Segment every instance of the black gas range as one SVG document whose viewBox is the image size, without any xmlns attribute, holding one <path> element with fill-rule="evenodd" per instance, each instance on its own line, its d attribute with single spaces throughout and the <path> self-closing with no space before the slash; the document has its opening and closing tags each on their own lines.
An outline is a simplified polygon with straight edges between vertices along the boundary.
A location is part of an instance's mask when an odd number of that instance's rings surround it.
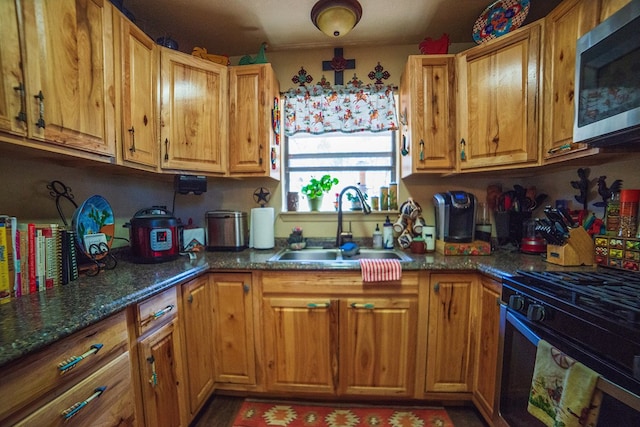
<svg viewBox="0 0 640 427">
<path fill-rule="evenodd" d="M 554 335 L 585 349 L 602 363 L 601 369 L 606 371 L 607 376 L 616 376 L 620 385 L 635 393 L 640 395 L 640 274 L 610 269 L 600 269 L 592 272 L 570 271 L 546 271 L 542 272 L 518 271 L 517 275 L 503 279 L 502 302 L 512 313 Z"/>
</svg>

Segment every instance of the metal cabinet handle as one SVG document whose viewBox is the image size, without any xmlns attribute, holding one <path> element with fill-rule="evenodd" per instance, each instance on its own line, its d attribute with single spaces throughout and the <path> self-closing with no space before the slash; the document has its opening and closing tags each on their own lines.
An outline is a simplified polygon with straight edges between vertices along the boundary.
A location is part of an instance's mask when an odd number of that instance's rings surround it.
<svg viewBox="0 0 640 427">
<path fill-rule="evenodd" d="M 263 163 L 263 157 L 262 153 L 263 149 L 263 145 L 261 143 L 259 146 L 259 165 L 262 165 Z"/>
<path fill-rule="evenodd" d="M 136 150 L 135 145 L 135 130 L 133 126 L 127 131 L 131 134 L 131 144 L 130 149 L 129 147 L 130 152 L 135 153 Z"/>
<path fill-rule="evenodd" d="M 327 308 L 331 306 L 331 303 L 329 302 L 317 303 L 312 302 L 307 304 L 307 307 L 312 309 L 315 308 Z"/>
<path fill-rule="evenodd" d="M 44 96 L 41 90 L 38 94 L 33 96 L 38 100 L 39 106 L 39 118 L 37 122 L 36 121 L 36 126 L 39 128 L 45 128 L 44 111 Z"/>
<path fill-rule="evenodd" d="M 168 152 L 169 144 L 168 138 L 166 138 L 165 141 L 165 151 L 164 160 L 167 161 L 169 160 L 169 156 Z"/>
<path fill-rule="evenodd" d="M 152 313 L 145 319 L 140 322 L 143 326 L 159 318 L 172 311 L 175 307 L 176 306 L 169 304 L 171 305 L 168 305 L 164 308 L 156 312 Z"/>
<path fill-rule="evenodd" d="M 83 360 L 87 357 L 98 352 L 102 347 L 103 349 L 103 344 L 99 343 L 97 344 L 93 344 L 86 352 L 79 356 L 73 356 L 63 361 L 58 364 L 58 368 L 61 375 L 67 372 L 71 369 L 77 366 L 78 363 Z"/>
<path fill-rule="evenodd" d="M 151 366 L 151 371 L 152 369 L 151 378 L 149 379 L 149 383 L 155 388 L 157 385 L 158 381 L 156 368 L 155 363 L 155 357 L 151 356 L 147 358 L 147 362 L 152 365 Z"/>
<path fill-rule="evenodd" d="M 439 282 L 438 282 L 434 284 L 433 289 L 435 293 L 439 293 L 440 287 L 440 286 Z"/>
<path fill-rule="evenodd" d="M 19 121 L 25 123 L 27 122 L 25 110 L 26 110 L 25 105 L 25 89 L 24 85 L 21 81 L 18 86 L 14 87 L 13 89 L 19 93 L 20 99 L 20 110 L 15 118 Z"/>
<path fill-rule="evenodd" d="M 352 303 L 351 306 L 352 308 L 357 309 L 366 309 L 370 310 L 375 308 L 375 305 L 372 303 Z"/>
<path fill-rule="evenodd" d="M 188 299 L 187 297 L 187 301 L 190 303 L 193 303 L 193 294 L 189 294 Z"/>
<path fill-rule="evenodd" d="M 98 397 L 106 390 L 107 386 L 101 386 L 94 389 L 94 393 L 85 400 L 80 402 L 76 403 L 62 412 L 62 416 L 64 420 L 68 420 L 79 412 L 83 408 L 88 405 L 91 401 Z"/>
</svg>

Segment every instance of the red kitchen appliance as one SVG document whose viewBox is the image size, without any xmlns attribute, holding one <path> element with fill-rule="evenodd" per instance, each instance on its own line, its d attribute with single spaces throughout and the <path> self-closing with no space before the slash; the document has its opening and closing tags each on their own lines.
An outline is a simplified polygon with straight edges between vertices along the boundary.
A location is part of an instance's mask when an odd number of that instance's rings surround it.
<svg viewBox="0 0 640 427">
<path fill-rule="evenodd" d="M 128 227 L 130 232 L 130 244 L 134 261 L 140 263 L 153 263 L 173 260 L 179 258 L 179 221 L 168 211 L 163 207 L 156 206 L 139 210 L 130 221 L 123 226 Z"/>
</svg>

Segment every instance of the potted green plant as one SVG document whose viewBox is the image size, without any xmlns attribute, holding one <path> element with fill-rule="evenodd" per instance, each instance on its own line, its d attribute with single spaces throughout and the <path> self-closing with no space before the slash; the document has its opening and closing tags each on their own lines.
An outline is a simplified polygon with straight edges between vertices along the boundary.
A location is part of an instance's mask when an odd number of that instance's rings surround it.
<svg viewBox="0 0 640 427">
<path fill-rule="evenodd" d="M 325 174 L 319 179 L 312 177 L 306 185 L 301 188 L 301 192 L 307 197 L 311 211 L 318 211 L 322 203 L 324 194 L 329 192 L 333 186 L 338 184 L 339 180 L 336 178 L 332 178 L 329 174 Z"/>
<path fill-rule="evenodd" d="M 357 195 L 347 191 L 346 196 L 347 200 L 352 203 L 351 204 L 351 210 L 362 210 L 362 204 L 360 200 Z M 364 192 L 363 195 L 365 202 L 368 198 L 368 195 Z"/>
</svg>

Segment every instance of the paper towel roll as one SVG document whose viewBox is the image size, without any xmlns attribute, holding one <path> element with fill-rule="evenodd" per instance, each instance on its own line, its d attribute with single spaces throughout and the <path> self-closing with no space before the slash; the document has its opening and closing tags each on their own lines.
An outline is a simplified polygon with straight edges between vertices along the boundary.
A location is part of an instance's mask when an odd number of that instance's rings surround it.
<svg viewBox="0 0 640 427">
<path fill-rule="evenodd" d="M 253 208 L 251 212 L 250 239 L 250 247 L 257 249 L 270 249 L 275 246 L 274 237 L 274 223 L 275 215 L 274 208 L 270 207 L 262 207 L 260 208 Z"/>
</svg>

